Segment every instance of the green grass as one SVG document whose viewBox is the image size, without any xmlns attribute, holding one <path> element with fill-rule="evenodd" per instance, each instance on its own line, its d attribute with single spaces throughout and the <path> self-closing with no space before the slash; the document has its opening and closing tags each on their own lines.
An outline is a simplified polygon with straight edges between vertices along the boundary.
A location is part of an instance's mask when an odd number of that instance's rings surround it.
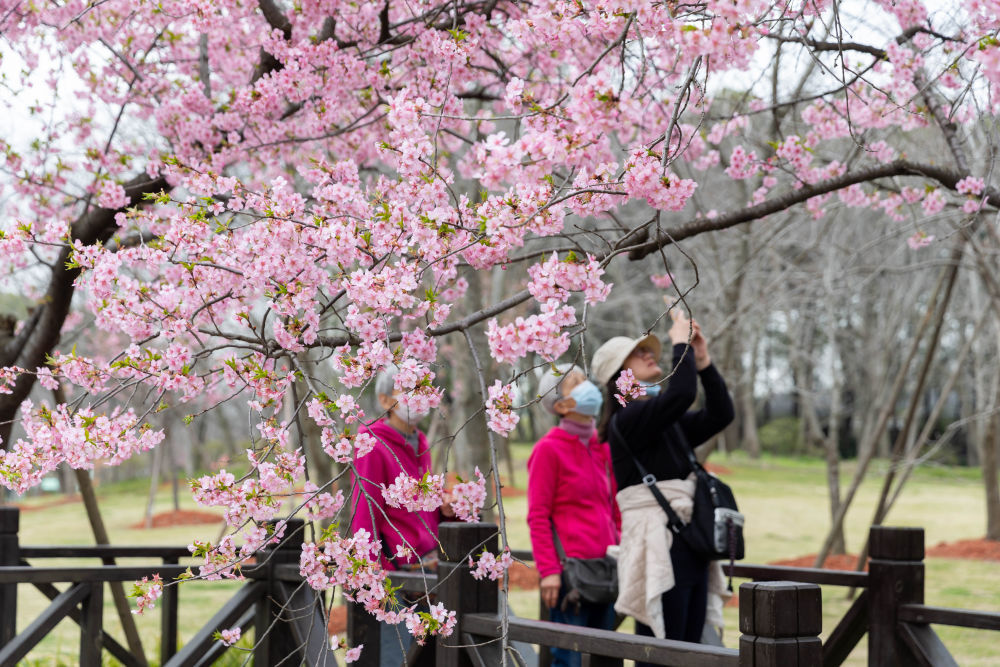
<svg viewBox="0 0 1000 667">
<path fill-rule="evenodd" d="M 729 457 L 717 456 L 712 461 L 732 471 L 726 475 L 747 518 L 747 562 L 762 563 L 815 553 L 827 529 L 829 518 L 823 461 L 813 458 L 764 457 L 755 461 L 738 454 Z M 917 470 L 887 521 L 891 525 L 923 526 L 928 547 L 941 542 L 982 536 L 985 524 L 984 496 L 978 469 L 938 467 Z M 926 597 L 927 604 L 991 611 L 1000 609 L 999 563 L 930 558 L 927 562 Z M 194 538 L 215 540 L 219 528 L 208 525 L 185 526 L 147 531 L 129 527 L 142 521 L 146 489 L 134 482 L 98 488 L 102 510 L 114 544 L 186 545 Z M 72 504 L 22 513 L 21 543 L 26 545 L 94 543 L 81 505 Z M 196 632 L 240 585 L 233 582 L 194 582 L 181 586 L 180 634 L 182 642 Z M 998 663 L 997 637 L 990 632 L 938 627 L 938 633 L 961 665 L 992 665 Z M 856 554 L 865 538 L 885 465 L 876 462 L 848 517 L 846 536 L 849 551 Z M 76 626 L 71 622 L 62 622 L 23 663 L 33 665 L 74 665 L 80 637 Z M 531 547 L 526 522 L 526 499 L 522 494 L 504 499 L 508 541 L 513 548 Z M 824 636 L 833 629 L 850 604 L 843 588 L 827 587 L 823 589 Z M 19 630 L 23 628 L 44 609 L 48 601 L 27 585 L 19 588 Z M 159 609 L 137 619 L 147 654 L 156 655 L 159 642 Z M 536 591 L 511 591 L 510 606 L 518 616 L 537 619 L 538 599 Z M 512 453 L 517 471 L 517 487 L 524 488 L 527 480 L 524 465 L 530 452 L 530 445 L 513 444 Z M 105 630 L 124 643 L 110 597 L 105 593 Z M 739 637 L 736 608 L 727 607 L 725 642 L 735 648 Z M 170 491 L 164 486 L 157 497 L 157 512 L 171 508 Z M 864 639 L 847 664 L 866 665 Z M 247 654 L 231 651 L 222 664 L 241 665 Z M 843 487 L 849 482 L 854 469 L 848 463 L 841 475 Z M 181 490 L 182 509 L 194 509 L 188 492 Z M 53 499 L 49 497 L 26 502 L 33 505 Z M 240 645 L 249 648 L 253 637 L 246 637 Z"/>
</svg>

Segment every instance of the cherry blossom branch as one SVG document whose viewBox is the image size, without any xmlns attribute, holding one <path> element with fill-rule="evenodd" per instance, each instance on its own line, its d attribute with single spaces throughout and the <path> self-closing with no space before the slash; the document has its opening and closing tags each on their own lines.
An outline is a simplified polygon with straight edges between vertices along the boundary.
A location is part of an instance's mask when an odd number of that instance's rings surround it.
<svg viewBox="0 0 1000 667">
<path fill-rule="evenodd" d="M 782 211 L 817 196 L 843 189 L 855 184 L 870 182 L 880 178 L 899 176 L 920 176 L 932 179 L 950 190 L 956 190 L 957 183 L 969 174 L 929 164 L 900 159 L 889 163 L 846 173 L 840 176 L 802 187 L 759 204 L 734 211 L 711 218 L 700 217 L 672 228 L 667 233 L 659 234 L 651 240 L 639 245 L 630 252 L 630 259 L 639 260 L 662 247 L 706 232 L 726 229 Z M 1000 193 L 989 187 L 985 196 L 986 202 L 995 207 L 1000 207 Z"/>
</svg>

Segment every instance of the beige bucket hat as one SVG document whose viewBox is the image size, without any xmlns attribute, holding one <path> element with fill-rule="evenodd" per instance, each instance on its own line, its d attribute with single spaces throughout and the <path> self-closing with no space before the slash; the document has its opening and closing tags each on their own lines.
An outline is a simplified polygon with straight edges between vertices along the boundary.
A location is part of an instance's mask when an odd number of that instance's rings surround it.
<svg viewBox="0 0 1000 667">
<path fill-rule="evenodd" d="M 651 348 L 656 357 L 660 358 L 662 351 L 662 344 L 655 335 L 650 334 L 636 339 L 624 336 L 613 337 L 598 348 L 593 357 L 591 365 L 592 375 L 603 388 L 621 368 L 627 358 L 633 350 L 639 347 L 647 347 Z"/>
</svg>

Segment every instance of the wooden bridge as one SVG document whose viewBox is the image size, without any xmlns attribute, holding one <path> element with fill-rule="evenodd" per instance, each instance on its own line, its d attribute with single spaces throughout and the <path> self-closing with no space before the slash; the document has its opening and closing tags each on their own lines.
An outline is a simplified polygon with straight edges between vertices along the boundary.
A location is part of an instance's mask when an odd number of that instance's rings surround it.
<svg viewBox="0 0 1000 667">
<path fill-rule="evenodd" d="M 831 667 L 841 664 L 867 634 L 869 665 L 883 667 L 921 665 L 938 667 L 957 664 L 930 625 L 1000 630 L 1000 614 L 928 606 L 924 604 L 924 534 L 920 528 L 872 527 L 868 573 L 736 564 L 733 576 L 753 580 L 739 587 L 739 649 L 728 649 L 500 615 L 497 582 L 474 580 L 469 573 L 468 556 L 486 548 L 497 551 L 497 526 L 490 524 L 445 523 L 440 526 L 441 560 L 436 574 L 393 572 L 393 581 L 411 592 L 433 595 L 458 616 L 454 634 L 411 647 L 406 664 L 424 667 L 491 667 L 502 664 L 506 647 L 507 664 L 524 664 L 509 641 L 580 651 L 591 667 L 621 665 L 623 659 L 689 667 Z M 147 656 L 135 655 L 104 632 L 103 597 L 106 582 L 128 582 L 157 573 L 168 583 L 188 569 L 179 560 L 190 556 L 186 548 L 94 546 L 68 547 L 21 546 L 18 541 L 19 510 L 0 506 L 0 667 L 15 666 L 65 617 L 80 626 L 79 663 L 84 667 L 98 667 L 104 650 L 127 667 L 148 665 Z M 159 663 L 165 667 L 210 665 L 228 648 L 212 637 L 216 631 L 234 627 L 254 631 L 253 663 L 258 667 L 299 664 L 312 666 L 337 664 L 328 642 L 324 610 L 330 603 L 307 586 L 297 571 L 304 524 L 292 520 L 283 544 L 259 554 L 255 564 L 242 568 L 247 581 L 183 647 L 178 647 L 178 615 L 181 591 L 198 582 L 166 587 L 158 605 L 162 608 Z M 378 666 L 380 625 L 362 609 L 348 605 L 348 643 L 366 645 L 357 665 Z M 850 587 L 862 591 L 824 643 L 821 639 L 822 603 L 820 586 Z M 17 627 L 17 584 L 32 584 L 52 601 L 48 608 L 26 627 Z M 39 567 L 45 559 L 70 557 L 111 562 L 117 558 L 148 558 L 155 561 L 143 566 Z M 528 551 L 514 554 L 528 560 Z"/>
</svg>

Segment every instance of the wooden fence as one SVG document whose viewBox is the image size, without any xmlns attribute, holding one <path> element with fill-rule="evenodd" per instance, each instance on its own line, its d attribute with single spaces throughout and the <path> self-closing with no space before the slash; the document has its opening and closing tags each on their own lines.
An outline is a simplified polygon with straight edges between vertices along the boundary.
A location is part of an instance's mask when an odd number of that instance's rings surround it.
<svg viewBox="0 0 1000 667">
<path fill-rule="evenodd" d="M 883 667 L 910 665 L 944 666 L 957 664 L 930 625 L 936 624 L 1000 631 L 1000 614 L 933 607 L 924 604 L 924 538 L 922 528 L 872 527 L 868 573 L 736 564 L 732 575 L 752 580 L 739 586 L 739 649 L 727 649 L 500 615 L 497 582 L 474 580 L 469 573 L 468 556 L 485 548 L 497 550 L 496 525 L 445 523 L 440 527 L 441 557 L 437 574 L 392 573 L 393 583 L 420 594 L 428 593 L 458 614 L 454 634 L 411 647 L 406 664 L 427 667 L 491 667 L 502 663 L 504 649 L 510 664 L 524 664 L 510 641 L 581 651 L 592 667 L 619 665 L 626 659 L 689 667 L 812 667 L 840 665 L 866 634 L 868 638 L 868 664 Z M 188 549 L 171 547 L 30 547 L 18 545 L 18 509 L 0 507 L 0 667 L 16 664 L 64 617 L 80 625 L 79 665 L 98 666 L 104 650 L 128 667 L 147 664 L 145 656 L 135 656 L 103 630 L 103 591 L 106 581 L 132 581 L 157 572 L 168 582 L 188 569 L 179 563 Z M 177 645 L 177 621 L 181 587 L 168 586 L 158 604 L 162 609 L 160 663 L 166 667 L 209 665 L 227 649 L 212 634 L 226 628 L 254 629 L 254 665 L 263 667 L 281 664 L 336 665 L 328 644 L 324 610 L 330 604 L 305 584 L 297 570 L 303 534 L 302 522 L 291 521 L 286 540 L 276 548 L 259 554 L 256 564 L 243 568 L 247 581 L 182 648 Z M 380 624 L 363 610 L 349 604 L 348 633 L 350 645 L 365 644 L 359 666 L 379 665 Z M 820 640 L 822 617 L 821 585 L 856 588 L 862 591 L 824 643 Z M 52 601 L 48 608 L 26 627 L 17 628 L 17 584 L 32 584 Z M 40 567 L 28 562 L 67 557 L 103 559 L 148 557 L 157 561 L 144 566 Z"/>
</svg>

